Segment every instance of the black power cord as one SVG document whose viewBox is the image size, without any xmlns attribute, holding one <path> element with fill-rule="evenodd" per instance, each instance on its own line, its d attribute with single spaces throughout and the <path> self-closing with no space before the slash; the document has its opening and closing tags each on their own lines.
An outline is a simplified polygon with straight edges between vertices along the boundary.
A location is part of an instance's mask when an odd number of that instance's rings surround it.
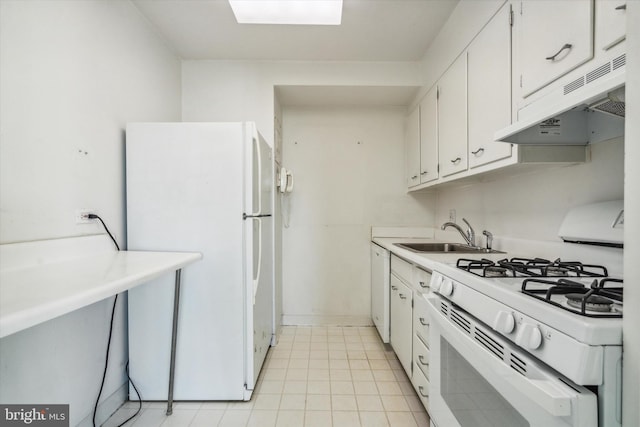
<svg viewBox="0 0 640 427">
<path fill-rule="evenodd" d="M 96 214 L 88 214 L 87 217 L 89 219 L 97 219 L 102 223 L 103 227 L 113 242 L 117 250 L 120 251 L 120 248 L 117 242 L 102 219 Z"/>
<path fill-rule="evenodd" d="M 93 416 L 93 426 L 96 427 L 96 417 L 97 409 L 104 385 L 108 368 L 109 354 L 111 343 L 115 313 L 116 306 L 119 295 L 115 295 L 111 315 L 109 333 L 106 352 L 105 364 L 100 389 L 94 405 Z M 137 411 L 123 422 L 116 427 L 121 427 L 140 413 L 142 406 L 140 394 L 138 390 L 129 375 L 129 361 L 127 361 L 125 371 L 128 381 L 133 387 L 137 395 L 139 405 Z M 113 242 L 117 250 L 120 251 L 120 247 L 104 222 L 97 214 L 88 214 L 87 219 L 98 219 L 102 224 L 105 230 Z"/>
</svg>

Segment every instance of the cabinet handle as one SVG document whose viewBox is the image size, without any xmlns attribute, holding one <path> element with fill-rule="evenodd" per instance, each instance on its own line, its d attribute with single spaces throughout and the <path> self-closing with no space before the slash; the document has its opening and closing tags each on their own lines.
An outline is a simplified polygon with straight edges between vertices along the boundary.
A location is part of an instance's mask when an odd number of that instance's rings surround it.
<svg viewBox="0 0 640 427">
<path fill-rule="evenodd" d="M 402 299 L 406 299 L 406 296 L 403 294 L 399 294 L 399 297 Z"/>
<path fill-rule="evenodd" d="M 392 291 L 393 290 L 397 290 L 398 289 L 397 286 L 391 286 Z"/>
<path fill-rule="evenodd" d="M 423 386 L 420 386 L 418 387 L 420 395 L 423 397 L 427 398 L 428 396 L 428 394 L 424 394 L 423 392 L 424 388 Z"/>
<path fill-rule="evenodd" d="M 418 177 L 418 175 L 414 175 L 410 178 L 413 180 L 417 179 Z"/>
<path fill-rule="evenodd" d="M 427 285 L 426 285 L 424 281 L 420 281 L 419 284 L 422 288 L 426 288 L 429 286 Z"/>
<path fill-rule="evenodd" d="M 420 323 L 424 326 L 428 325 L 429 323 L 425 321 L 425 318 L 421 317 L 419 319 Z"/>
<path fill-rule="evenodd" d="M 428 363 L 424 362 L 424 357 L 423 355 L 419 355 L 418 358 L 420 363 L 424 366 L 428 366 Z"/>
<path fill-rule="evenodd" d="M 626 10 L 627 7 L 626 4 L 624 4 L 619 6 L 618 6 L 614 9 L 617 10 Z"/>
<path fill-rule="evenodd" d="M 551 56 L 545 58 L 546 60 L 555 61 L 556 57 L 563 51 L 566 49 L 570 49 L 572 48 L 572 44 L 566 43 L 568 44 L 564 44 L 561 48 L 555 55 Z"/>
<path fill-rule="evenodd" d="M 485 151 L 484 148 L 481 147 L 476 150 L 477 151 L 472 151 L 472 155 L 473 154 L 477 156 L 479 154 L 483 153 Z"/>
<path fill-rule="evenodd" d="M 460 159 L 462 158 L 458 157 L 455 159 L 451 160 L 451 163 L 456 164 L 460 162 L 462 160 Z"/>
<path fill-rule="evenodd" d="M 428 171 L 425 171 L 421 172 L 421 175 L 425 175 L 428 174 Z"/>
</svg>

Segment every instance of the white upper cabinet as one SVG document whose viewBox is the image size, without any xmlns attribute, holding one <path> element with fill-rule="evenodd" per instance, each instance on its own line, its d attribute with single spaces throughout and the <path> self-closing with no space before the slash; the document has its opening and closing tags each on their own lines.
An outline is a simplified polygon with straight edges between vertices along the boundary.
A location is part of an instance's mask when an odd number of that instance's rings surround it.
<svg viewBox="0 0 640 427">
<path fill-rule="evenodd" d="M 626 33 L 626 2 L 629 0 L 596 0 L 596 49 L 605 51 L 616 45 L 625 39 Z"/>
<path fill-rule="evenodd" d="M 522 0 L 519 6 L 520 19 L 519 32 L 519 64 L 522 94 L 525 97 L 531 94 L 591 59 L 593 55 L 593 30 L 594 4 L 593 0 L 557 0 L 551 1 L 529 0 Z"/>
<path fill-rule="evenodd" d="M 465 51 L 451 66 L 438 82 L 438 140 L 440 173 L 443 177 L 467 170 L 468 166 L 467 121 L 467 56 Z"/>
<path fill-rule="evenodd" d="M 511 156 L 512 152 L 511 144 L 494 141 L 494 132 L 511 124 L 511 4 L 505 4 L 502 8 L 492 19 L 468 48 L 468 116 L 469 167 L 472 168 Z"/>
<path fill-rule="evenodd" d="M 407 118 L 405 124 L 405 146 L 406 162 L 407 184 L 409 188 L 420 184 L 420 111 L 420 107 L 418 106 Z"/>
<path fill-rule="evenodd" d="M 426 95 L 423 99 L 420 106 L 420 184 L 425 183 L 437 179 L 439 175 L 438 170 L 438 110 L 437 87 L 433 87 Z"/>
</svg>

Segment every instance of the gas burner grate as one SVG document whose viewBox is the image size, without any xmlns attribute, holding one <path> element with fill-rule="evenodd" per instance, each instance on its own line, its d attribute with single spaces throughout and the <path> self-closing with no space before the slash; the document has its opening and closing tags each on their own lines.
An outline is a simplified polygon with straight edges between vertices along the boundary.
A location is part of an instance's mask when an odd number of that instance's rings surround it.
<svg viewBox="0 0 640 427">
<path fill-rule="evenodd" d="M 604 266 L 588 264 L 584 264 L 576 261 L 563 261 L 559 258 L 554 261 L 541 258 L 515 258 L 500 260 L 496 262 L 486 259 L 477 260 L 461 258 L 457 260 L 457 267 L 481 277 L 604 277 L 608 276 L 608 271 Z"/>
<path fill-rule="evenodd" d="M 589 317 L 622 318 L 622 312 L 615 307 L 623 305 L 623 288 L 613 284 L 622 284 L 623 280 L 610 278 L 596 279 L 588 286 L 581 283 L 566 279 L 561 279 L 554 281 L 537 278 L 524 279 L 522 286 L 522 292 L 537 299 L 570 312 Z M 566 298 L 566 306 L 553 298 L 558 296 Z"/>
</svg>

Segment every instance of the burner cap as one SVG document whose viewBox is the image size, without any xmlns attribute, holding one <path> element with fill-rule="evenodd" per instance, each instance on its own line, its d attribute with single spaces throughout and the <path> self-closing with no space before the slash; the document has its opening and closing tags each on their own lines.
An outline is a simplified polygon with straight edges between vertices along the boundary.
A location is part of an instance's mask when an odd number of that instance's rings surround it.
<svg viewBox="0 0 640 427">
<path fill-rule="evenodd" d="M 503 267 L 497 266 L 489 266 L 485 267 L 484 272 L 485 277 L 507 277 L 507 269 Z"/>
<path fill-rule="evenodd" d="M 571 293 L 566 295 L 568 305 L 577 308 L 581 309 L 583 300 L 586 299 L 585 310 L 591 311 L 604 312 L 610 312 L 613 304 L 609 299 L 596 295 L 592 295 L 588 297 L 585 297 L 585 295 L 577 293 Z"/>
</svg>

